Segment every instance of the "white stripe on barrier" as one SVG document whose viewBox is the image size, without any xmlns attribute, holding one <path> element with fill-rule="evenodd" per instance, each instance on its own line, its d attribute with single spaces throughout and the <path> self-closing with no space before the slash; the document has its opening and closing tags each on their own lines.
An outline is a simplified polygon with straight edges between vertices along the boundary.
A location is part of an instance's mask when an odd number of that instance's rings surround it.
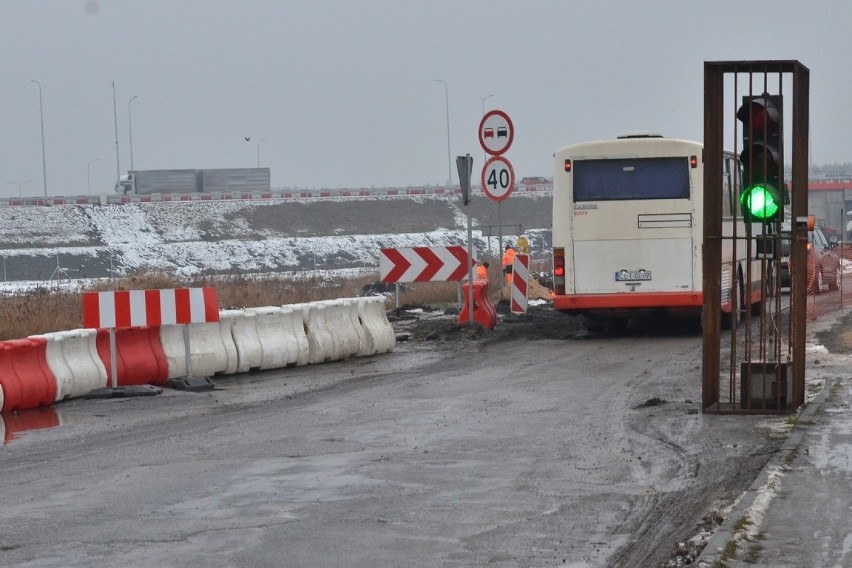
<svg viewBox="0 0 852 568">
<path fill-rule="evenodd" d="M 192 377 L 210 377 L 216 374 L 225 374 L 237 372 L 238 358 L 229 327 L 222 327 L 219 322 L 209 322 L 205 323 L 187 324 L 189 337 Z M 168 378 L 181 378 L 187 376 L 187 365 L 183 332 L 184 325 L 167 325 L 160 328 L 161 343 L 168 363 Z"/>
<path fill-rule="evenodd" d="M 160 337 L 161 343 L 168 365 L 168 379 L 172 379 L 186 377 L 187 371 L 185 345 L 183 333 L 183 326 L 171 325 L 163 325 L 160 329 Z"/>
<path fill-rule="evenodd" d="M 56 394 L 55 401 L 59 401 L 66 397 L 65 391 L 68 385 L 72 384 L 73 378 L 73 373 L 66 361 L 63 352 L 62 340 L 63 342 L 62 332 L 51 332 L 46 334 L 28 336 L 31 338 L 42 338 L 46 340 L 46 357 L 48 366 L 54 377 L 56 385 Z"/>
<path fill-rule="evenodd" d="M 161 290 L 160 293 L 161 319 L 161 326 L 172 325 L 176 325 L 177 321 L 176 299 L 173 288 L 172 290 Z"/>
</svg>

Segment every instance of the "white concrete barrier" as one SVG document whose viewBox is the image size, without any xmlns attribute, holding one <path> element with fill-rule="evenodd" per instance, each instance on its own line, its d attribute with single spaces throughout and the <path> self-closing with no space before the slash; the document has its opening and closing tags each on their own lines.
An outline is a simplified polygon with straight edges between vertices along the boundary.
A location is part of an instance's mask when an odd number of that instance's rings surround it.
<svg viewBox="0 0 852 568">
<path fill-rule="evenodd" d="M 333 339 L 325 321 L 326 307 L 323 302 L 313 302 L 304 304 L 297 304 L 303 316 L 309 347 L 309 356 L 308 363 L 312 364 L 319 363 L 334 359 L 335 352 L 335 347 Z"/>
<path fill-rule="evenodd" d="M 36 337 L 44 337 L 47 341 L 47 363 L 56 380 L 57 390 L 56 401 L 82 396 L 93 390 L 107 387 L 109 379 L 104 365 L 97 352 L 97 329 L 75 329 L 44 334 Z"/>
<path fill-rule="evenodd" d="M 353 355 L 358 356 L 363 356 L 368 350 L 368 341 L 366 333 L 366 330 L 360 320 L 358 309 L 359 303 L 357 298 L 349 298 L 347 299 L 343 299 L 352 326 L 356 333 L 358 341 L 357 349 Z"/>
<path fill-rule="evenodd" d="M 396 336 L 392 326 L 387 318 L 383 297 L 358 297 L 358 308 L 359 318 L 367 334 L 369 347 L 364 355 L 392 352 L 395 346 Z"/>
<path fill-rule="evenodd" d="M 285 331 L 283 312 L 280 307 L 272 306 L 249 308 L 245 312 L 256 314 L 256 325 L 258 338 L 261 344 L 262 356 L 261 369 L 272 369 L 285 367 L 290 359 L 290 354 L 292 350 L 294 361 L 296 357 L 295 339 L 291 338 L 292 332 L 292 326 Z"/>
<path fill-rule="evenodd" d="M 282 309 L 284 320 L 285 329 L 289 327 L 294 343 L 294 352 L 288 362 L 300 366 L 308 363 L 310 355 L 310 350 L 301 308 L 291 305 L 283 305 Z"/>
<path fill-rule="evenodd" d="M 217 321 L 207 323 L 188 324 L 192 373 L 192 377 L 208 377 L 218 374 L 232 373 L 236 371 L 238 361 L 236 350 L 231 334 L 229 325 L 223 326 Z M 179 325 L 167 325 L 161 327 L 161 338 L 162 346 L 168 362 L 169 372 L 168 378 L 179 378 L 187 376 L 187 366 L 183 327 Z"/>
<path fill-rule="evenodd" d="M 209 324 L 214 326 L 218 329 L 227 360 L 225 368 L 220 374 L 233 374 L 237 372 L 238 362 L 238 355 L 235 344 L 233 340 L 232 331 L 231 327 L 233 322 L 232 320 L 221 321 Z"/>
<path fill-rule="evenodd" d="M 347 304 L 344 300 L 333 300 L 325 301 L 326 310 L 325 317 L 326 324 L 331 334 L 335 346 L 333 359 L 344 359 L 356 355 L 359 348 L 358 334 L 352 321 Z"/>
<path fill-rule="evenodd" d="M 260 368 L 263 358 L 263 353 L 257 331 L 257 313 L 240 310 L 221 310 L 220 315 L 220 320 L 231 320 L 231 334 L 237 353 L 238 364 L 236 372 L 241 373 Z"/>
</svg>

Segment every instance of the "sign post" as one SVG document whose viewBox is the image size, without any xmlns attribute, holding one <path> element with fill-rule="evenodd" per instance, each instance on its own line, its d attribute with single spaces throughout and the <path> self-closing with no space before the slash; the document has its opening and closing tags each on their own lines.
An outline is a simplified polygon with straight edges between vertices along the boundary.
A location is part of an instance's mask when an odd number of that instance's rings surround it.
<svg viewBox="0 0 852 568">
<path fill-rule="evenodd" d="M 501 219 L 501 202 L 509 196 L 514 186 L 514 172 L 511 165 L 507 159 L 501 157 L 510 147 L 514 138 L 514 127 L 512 121 L 505 112 L 498 110 L 492 110 L 485 114 L 480 122 L 478 135 L 480 144 L 484 151 L 493 157 L 484 164 L 481 179 L 482 189 L 490 199 L 497 202 L 498 208 L 498 227 L 502 224 Z M 503 253 L 502 230 L 498 229 L 498 255 Z M 493 161 L 500 156 L 499 162 Z"/>
<path fill-rule="evenodd" d="M 472 167 L 473 159 L 469 153 L 464 156 L 457 156 L 456 160 L 463 202 L 465 206 L 469 205 L 470 199 L 470 180 L 472 172 Z M 468 262 L 468 305 L 469 323 L 473 323 L 474 319 L 473 298 L 473 267 L 472 263 Z M 467 221 L 468 257 L 473 259 L 472 244 L 472 220 L 470 211 L 466 211 Z"/>
</svg>

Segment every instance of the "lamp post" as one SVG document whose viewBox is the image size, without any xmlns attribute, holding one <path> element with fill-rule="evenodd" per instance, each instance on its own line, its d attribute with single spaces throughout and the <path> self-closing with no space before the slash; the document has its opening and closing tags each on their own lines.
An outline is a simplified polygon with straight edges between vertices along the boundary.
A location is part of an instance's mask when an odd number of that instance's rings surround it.
<svg viewBox="0 0 852 568">
<path fill-rule="evenodd" d="M 94 159 L 90 160 L 87 167 L 88 173 L 88 195 L 91 195 L 91 171 L 90 167 L 93 162 L 95 162 L 100 161 L 99 157 Z"/>
<path fill-rule="evenodd" d="M 120 182 L 121 176 L 120 172 L 119 149 L 118 131 L 117 122 L 117 113 L 116 96 L 115 83 L 113 80 L 112 85 L 114 104 L 114 114 L 115 136 L 116 158 L 116 183 Z"/>
<path fill-rule="evenodd" d="M 452 172 L 451 161 L 450 138 L 449 113 L 448 96 L 448 86 L 446 81 L 439 79 L 433 79 L 434 82 L 438 82 L 443 83 L 445 90 L 446 119 L 447 127 L 447 141 L 448 163 L 448 184 L 452 187 Z"/>
<path fill-rule="evenodd" d="M 132 170 L 134 169 L 133 162 L 133 156 L 132 133 L 131 103 L 139 96 L 133 96 L 128 102 L 128 112 L 129 134 L 130 162 L 130 169 Z"/>
<path fill-rule="evenodd" d="M 261 141 L 265 141 L 265 138 L 262 138 L 257 141 L 257 167 L 260 168 L 260 143 Z"/>
<path fill-rule="evenodd" d="M 33 182 L 31 181 L 33 180 L 28 180 L 20 182 L 8 181 L 6 182 L 9 184 L 18 185 L 19 194 L 19 198 L 22 198 L 22 192 L 21 188 L 24 184 Z"/>
<path fill-rule="evenodd" d="M 40 82 L 36 80 L 30 80 L 37 85 L 39 90 L 40 110 L 41 131 L 43 166 L 43 174 L 44 196 L 47 197 L 46 163 L 44 127 L 43 114 L 43 107 L 42 88 Z"/>
</svg>

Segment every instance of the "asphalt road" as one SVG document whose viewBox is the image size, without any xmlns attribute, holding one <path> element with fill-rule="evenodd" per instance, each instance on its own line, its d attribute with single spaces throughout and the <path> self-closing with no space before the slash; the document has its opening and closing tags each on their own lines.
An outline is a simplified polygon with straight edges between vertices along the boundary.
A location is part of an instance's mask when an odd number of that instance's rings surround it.
<svg viewBox="0 0 852 568">
<path fill-rule="evenodd" d="M 395 353 L 362 359 L 215 379 L 216 390 L 200 394 L 168 390 L 154 397 L 67 401 L 57 406 L 63 426 L 22 433 L 0 450 L 0 566 L 478 566 L 676 566 L 691 553 L 683 543 L 720 523 L 727 508 L 749 485 L 786 437 L 783 417 L 701 415 L 701 338 L 695 331 L 665 336 L 638 331 L 623 337 L 594 337 L 578 331 L 559 339 L 507 335 L 504 339 L 400 342 Z"/>
</svg>

